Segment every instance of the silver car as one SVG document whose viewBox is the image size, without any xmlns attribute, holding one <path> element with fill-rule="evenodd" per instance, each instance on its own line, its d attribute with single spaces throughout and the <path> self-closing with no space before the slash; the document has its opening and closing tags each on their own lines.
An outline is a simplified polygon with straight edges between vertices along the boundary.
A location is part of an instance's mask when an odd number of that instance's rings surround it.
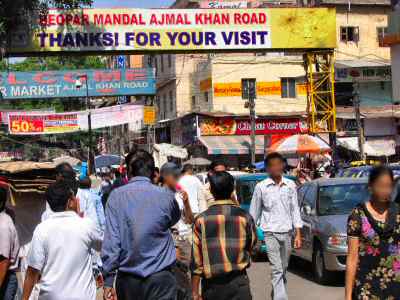
<svg viewBox="0 0 400 300">
<path fill-rule="evenodd" d="M 304 225 L 302 229 L 302 235 L 303 243 L 302 248 L 294 251 L 293 255 L 312 262 L 314 275 L 317 282 L 324 284 L 328 284 L 335 271 L 344 271 L 346 267 L 347 239 L 346 229 L 348 216 L 353 208 L 359 203 L 363 202 L 369 199 L 369 193 L 366 178 L 335 178 L 333 179 L 320 179 L 309 182 L 299 187 L 298 192 L 298 196 L 301 214 Z"/>
</svg>

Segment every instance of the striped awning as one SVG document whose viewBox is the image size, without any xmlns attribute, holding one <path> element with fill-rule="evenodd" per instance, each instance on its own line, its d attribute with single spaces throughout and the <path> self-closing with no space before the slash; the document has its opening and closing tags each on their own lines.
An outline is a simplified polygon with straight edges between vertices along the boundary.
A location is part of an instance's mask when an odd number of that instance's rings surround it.
<svg viewBox="0 0 400 300">
<path fill-rule="evenodd" d="M 204 136 L 200 137 L 200 142 L 208 149 L 208 154 L 212 155 L 229 154 L 233 155 L 244 154 L 250 154 L 250 149 L 251 141 L 250 136 L 231 135 L 233 136 Z M 264 136 L 256 136 L 256 154 L 264 154 Z"/>
</svg>

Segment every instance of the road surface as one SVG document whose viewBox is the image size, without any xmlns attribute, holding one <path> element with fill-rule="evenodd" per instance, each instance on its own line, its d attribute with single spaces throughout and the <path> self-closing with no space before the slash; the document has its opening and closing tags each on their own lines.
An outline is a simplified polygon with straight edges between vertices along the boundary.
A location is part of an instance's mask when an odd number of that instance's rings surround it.
<svg viewBox="0 0 400 300">
<path fill-rule="evenodd" d="M 288 280 L 288 287 L 289 299 L 298 300 L 322 300 L 344 300 L 344 275 L 339 273 L 335 282 L 329 286 L 323 286 L 316 283 L 312 280 L 311 271 L 311 267 L 309 264 L 296 260 L 291 265 L 289 269 Z M 267 300 L 271 299 L 270 274 L 269 262 L 257 262 L 253 264 L 248 272 L 249 276 L 253 298 L 253 300 Z"/>
<path fill-rule="evenodd" d="M 289 300 L 344 300 L 344 278 L 343 274 L 338 274 L 336 282 L 329 286 L 324 286 L 316 284 L 312 279 L 311 272 L 311 265 L 301 262 L 297 261 L 290 266 L 288 277 L 288 282 Z M 253 300 L 270 300 L 271 291 L 270 282 L 270 272 L 269 263 L 265 261 L 260 262 L 253 262 L 251 267 L 248 272 L 249 276 L 253 298 Z M 102 300 L 102 294 L 100 289 L 96 300 Z"/>
</svg>

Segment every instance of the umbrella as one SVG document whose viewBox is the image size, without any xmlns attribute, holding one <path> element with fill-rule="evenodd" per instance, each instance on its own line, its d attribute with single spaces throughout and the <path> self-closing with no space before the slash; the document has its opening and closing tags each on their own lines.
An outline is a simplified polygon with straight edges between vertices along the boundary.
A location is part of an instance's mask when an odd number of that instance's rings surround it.
<svg viewBox="0 0 400 300">
<path fill-rule="evenodd" d="M 318 153 L 325 153 L 331 151 L 331 149 L 327 143 L 321 139 L 315 136 L 312 136 L 305 134 L 294 135 L 287 138 L 281 140 L 271 146 L 268 150 L 270 152 L 278 152 L 282 154 L 297 154 Z"/>
<path fill-rule="evenodd" d="M 192 158 L 184 163 L 184 165 L 186 164 L 190 164 L 196 166 L 207 166 L 211 164 L 211 161 L 207 159 L 200 157 L 196 158 Z"/>
<path fill-rule="evenodd" d="M 105 155 L 100 155 L 95 157 L 95 167 L 96 169 L 105 167 L 109 167 L 113 165 L 120 165 L 123 159 L 122 158 L 120 155 L 115 155 L 107 154 Z"/>
</svg>

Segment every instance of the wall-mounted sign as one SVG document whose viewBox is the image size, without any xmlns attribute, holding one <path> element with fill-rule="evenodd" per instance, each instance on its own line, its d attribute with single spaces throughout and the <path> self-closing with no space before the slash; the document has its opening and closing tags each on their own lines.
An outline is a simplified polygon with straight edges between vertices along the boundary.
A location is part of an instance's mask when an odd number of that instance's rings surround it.
<svg viewBox="0 0 400 300">
<path fill-rule="evenodd" d="M 335 68 L 335 80 L 338 82 L 351 82 L 355 81 L 359 82 L 374 81 L 392 81 L 391 70 L 391 66 L 385 67 L 379 67 L 357 68 Z"/>
<path fill-rule="evenodd" d="M 123 95 L 150 95 L 155 94 L 155 77 L 153 69 L 149 68 L 134 68 L 132 69 L 118 69 L 108 70 L 104 69 L 94 70 L 47 71 L 39 72 L 4 72 L 0 73 L 0 92 L 4 99 L 23 99 L 65 97 L 82 97 L 86 96 L 86 86 L 84 82 L 79 88 L 75 84 L 77 79 L 82 80 L 82 76 L 87 76 L 88 80 L 88 93 L 90 97 L 100 96 Z"/>
<path fill-rule="evenodd" d="M 154 125 L 156 121 L 156 111 L 154 106 L 144 106 L 143 111 L 143 120 L 145 125 Z"/>
<path fill-rule="evenodd" d="M 70 11 L 64 10 L 50 10 L 44 18 L 35 18 L 27 24 L 34 24 L 32 28 L 17 28 L 10 34 L 11 40 L 11 46 L 7 53 L 25 55 L 36 55 L 40 52 L 76 52 L 135 51 L 139 52 L 148 51 L 203 51 L 217 50 L 290 49 L 332 49 L 336 47 L 336 19 L 335 8 L 273 8 L 251 9 L 145 9 L 125 9 L 83 9 Z"/>
<path fill-rule="evenodd" d="M 241 82 L 234 82 L 230 83 L 214 83 L 214 97 L 237 97 L 242 95 L 242 91 Z M 256 91 L 257 96 L 281 95 L 281 81 L 275 81 L 273 82 L 256 82 L 257 93 Z M 306 84 L 297 84 L 296 87 L 298 95 L 307 95 L 307 88 Z"/>
<path fill-rule="evenodd" d="M 247 1 L 224 1 L 215 0 L 211 1 L 201 1 L 200 4 L 200 8 L 211 8 L 218 9 L 237 8 L 235 9 L 242 8 L 247 8 Z"/>
<path fill-rule="evenodd" d="M 213 119 L 203 119 L 200 125 L 201 135 L 205 136 L 210 135 L 249 135 L 251 131 L 251 124 L 249 120 L 245 120 L 226 118 L 217 118 Z M 294 134 L 307 131 L 307 125 L 302 123 L 299 119 L 258 119 L 256 122 L 256 134 L 260 135 L 271 134 Z"/>
</svg>

